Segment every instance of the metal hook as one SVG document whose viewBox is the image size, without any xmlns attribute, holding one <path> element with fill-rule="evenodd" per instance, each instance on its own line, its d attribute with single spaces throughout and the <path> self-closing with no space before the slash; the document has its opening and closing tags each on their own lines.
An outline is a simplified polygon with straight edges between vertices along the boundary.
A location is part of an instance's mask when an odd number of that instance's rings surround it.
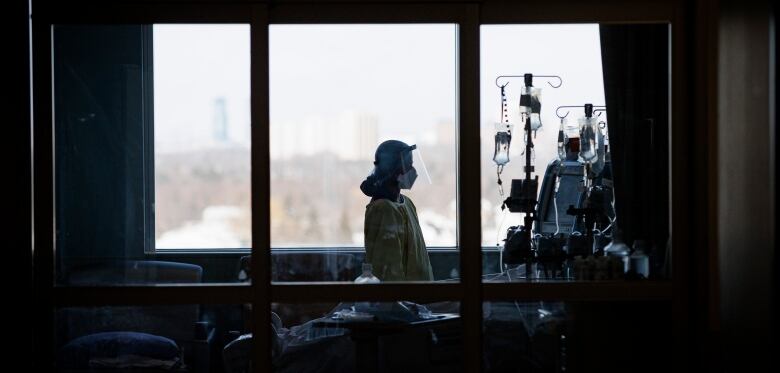
<svg viewBox="0 0 780 373">
<path fill-rule="evenodd" d="M 568 110 L 564 115 L 561 116 L 559 113 L 559 110 L 563 108 L 581 108 L 582 106 L 567 105 L 565 106 L 558 106 L 556 109 L 555 113 L 558 118 L 562 120 L 568 116 L 569 112 Z"/>
<path fill-rule="evenodd" d="M 558 88 L 563 85 L 562 84 L 563 82 L 561 77 L 556 75 L 534 75 L 534 78 L 538 77 L 543 78 L 557 78 L 558 80 L 558 85 L 554 85 L 549 81 L 546 82 L 553 88 Z"/>
<path fill-rule="evenodd" d="M 562 117 L 559 113 L 559 110 L 563 108 L 584 108 L 584 105 L 565 105 L 563 106 L 558 106 L 556 109 L 555 113 L 558 118 L 562 120 L 568 116 L 569 112 L 568 110 Z M 604 105 L 593 105 L 594 110 L 593 111 L 594 113 L 598 111 L 606 111 L 606 106 Z M 594 109 L 597 108 L 599 109 Z"/>
<path fill-rule="evenodd" d="M 550 81 L 546 82 L 553 88 L 557 88 L 561 87 L 563 82 L 561 77 L 556 75 L 533 75 L 534 78 L 558 78 L 558 85 L 553 85 Z M 495 80 L 495 85 L 500 88 L 505 87 L 510 83 L 508 82 L 503 85 L 498 84 L 499 79 L 504 78 L 524 78 L 524 75 L 498 75 Z"/>
<path fill-rule="evenodd" d="M 508 86 L 509 82 L 507 80 L 506 84 L 502 85 L 499 84 L 498 81 L 501 78 L 505 78 L 509 76 L 498 76 L 495 80 L 495 85 L 500 88 L 504 88 L 504 87 Z"/>
<path fill-rule="evenodd" d="M 594 109 L 593 113 L 598 113 L 597 116 L 598 117 L 599 117 L 607 111 L 606 107 L 605 106 L 604 108 Z M 604 120 L 600 120 L 598 124 L 600 129 L 606 129 L 607 125 L 605 121 Z"/>
</svg>

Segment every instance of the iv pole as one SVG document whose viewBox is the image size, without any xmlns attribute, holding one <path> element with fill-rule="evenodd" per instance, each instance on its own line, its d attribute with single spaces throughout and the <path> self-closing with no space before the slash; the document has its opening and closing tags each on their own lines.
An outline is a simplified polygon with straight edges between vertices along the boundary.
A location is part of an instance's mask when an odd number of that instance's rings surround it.
<svg viewBox="0 0 780 373">
<path fill-rule="evenodd" d="M 566 105 L 557 107 L 555 112 L 557 117 L 562 120 L 568 116 L 569 112 L 568 110 L 562 117 L 559 113 L 559 110 L 563 108 L 583 108 L 585 113 L 585 118 L 592 118 L 594 113 L 600 113 L 596 116 L 600 116 L 602 114 L 599 112 L 606 112 L 606 105 L 595 105 L 588 103 L 583 105 Z M 585 163 L 586 171 L 586 176 L 590 175 L 590 163 Z M 586 187 L 590 187 L 587 184 Z"/>
<path fill-rule="evenodd" d="M 586 104 L 584 105 L 566 105 L 557 107 L 555 113 L 559 119 L 563 119 L 567 117 L 570 111 L 567 111 L 562 117 L 559 113 L 559 110 L 563 108 L 584 108 L 589 105 L 593 109 L 591 113 L 602 112 L 606 111 L 606 105 L 598 105 Z"/>
<path fill-rule="evenodd" d="M 546 82 L 553 88 L 559 88 L 563 84 L 562 77 L 555 75 L 534 75 L 529 73 L 522 75 L 501 75 L 495 78 L 495 84 L 498 88 L 508 86 L 509 82 L 503 85 L 498 83 L 499 79 L 504 78 L 524 78 L 525 80 L 526 86 L 532 86 L 532 84 L 529 85 L 529 78 L 556 78 L 558 81 L 558 85 L 553 85 L 550 81 Z"/>
<path fill-rule="evenodd" d="M 581 216 L 584 222 L 587 243 L 592 246 L 593 244 L 593 220 L 596 213 L 595 209 L 591 207 L 576 208 L 571 204 L 567 210 L 567 214 L 575 216 Z M 582 105 L 567 105 L 556 107 L 556 116 L 562 120 L 568 116 L 569 112 L 568 110 L 562 117 L 559 113 L 559 110 L 563 108 L 583 108 L 585 113 L 585 118 L 592 118 L 594 113 L 606 111 L 606 105 L 599 105 L 595 106 L 589 103 Z M 590 163 L 585 163 L 585 181 L 587 184 L 585 185 L 586 191 L 589 195 L 591 184 L 591 167 Z M 596 115 L 600 116 L 601 114 Z"/>
<path fill-rule="evenodd" d="M 524 122 L 524 129 L 526 138 L 525 145 L 525 163 L 524 170 L 525 174 L 524 179 L 520 179 L 520 196 L 515 195 L 511 195 L 504 201 L 504 205 L 510 207 L 510 211 L 515 212 L 521 212 L 525 213 L 523 226 L 523 240 L 526 244 L 529 250 L 525 255 L 525 264 L 526 280 L 531 280 L 531 266 L 533 261 L 532 236 L 532 229 L 534 220 L 536 220 L 536 210 L 538 186 L 538 176 L 532 179 L 531 175 L 534 171 L 534 167 L 532 164 L 531 152 L 534 146 L 532 138 L 531 121 L 531 115 L 524 114 L 523 118 Z M 495 80 L 495 85 L 503 90 L 509 83 L 499 84 L 499 79 L 519 78 L 523 78 L 526 87 L 533 87 L 533 78 L 556 78 L 559 84 L 555 85 L 549 81 L 547 83 L 553 88 L 559 88 L 563 83 L 561 77 L 556 75 L 535 75 L 527 73 L 523 75 L 504 75 L 498 76 Z"/>
</svg>

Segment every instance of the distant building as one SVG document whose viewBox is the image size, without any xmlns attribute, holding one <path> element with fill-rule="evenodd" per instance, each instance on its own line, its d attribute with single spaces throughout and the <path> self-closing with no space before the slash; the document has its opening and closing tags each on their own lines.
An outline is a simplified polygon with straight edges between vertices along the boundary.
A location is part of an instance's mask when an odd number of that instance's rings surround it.
<svg viewBox="0 0 780 373">
<path fill-rule="evenodd" d="M 435 144 L 440 145 L 454 145 L 456 137 L 456 128 L 452 120 L 440 120 L 436 125 L 436 135 Z"/>
<path fill-rule="evenodd" d="M 373 153 L 378 143 L 378 120 L 375 115 L 353 111 L 346 111 L 334 118 L 310 117 L 297 121 L 271 122 L 271 157 L 275 159 L 286 159 L 302 155 L 313 155 L 323 153 L 331 153 L 345 160 L 368 160 L 373 159 Z"/>
<path fill-rule="evenodd" d="M 332 145 L 337 145 L 332 151 L 337 154 L 343 159 L 354 160 L 368 160 L 373 159 L 373 154 L 376 148 L 378 140 L 378 119 L 374 115 L 350 111 L 341 114 L 337 122 L 339 138 L 334 140 Z"/>
<path fill-rule="evenodd" d="M 213 140 L 217 143 L 225 143 L 229 141 L 228 130 L 228 120 L 226 106 L 226 101 L 224 97 L 218 97 L 214 102 L 213 131 Z"/>
</svg>

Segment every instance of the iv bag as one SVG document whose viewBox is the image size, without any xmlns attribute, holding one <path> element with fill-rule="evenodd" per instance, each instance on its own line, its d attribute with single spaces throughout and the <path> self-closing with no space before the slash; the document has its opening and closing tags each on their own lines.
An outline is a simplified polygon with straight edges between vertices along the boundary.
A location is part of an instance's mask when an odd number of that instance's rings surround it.
<svg viewBox="0 0 780 373">
<path fill-rule="evenodd" d="M 601 120 L 598 124 L 599 130 L 598 143 L 598 147 L 599 161 L 603 164 L 605 160 L 605 156 L 607 149 L 606 122 Z"/>
<path fill-rule="evenodd" d="M 594 176 L 598 176 L 602 171 L 605 165 L 604 136 L 600 134 L 598 137 L 597 146 L 597 156 L 596 160 L 592 164 L 592 171 Z"/>
<path fill-rule="evenodd" d="M 531 113 L 530 116 L 530 127 L 532 131 L 538 130 L 538 129 L 542 127 L 542 124 L 539 113 Z"/>
<path fill-rule="evenodd" d="M 493 160 L 498 166 L 502 166 L 506 164 L 510 161 L 509 156 L 509 150 L 511 142 L 511 135 L 513 127 L 513 124 L 507 123 L 495 123 L 496 130 L 494 155 Z"/>
<path fill-rule="evenodd" d="M 531 130 L 537 130 L 542 127 L 542 124 L 540 116 L 541 106 L 541 88 L 529 87 L 523 87 L 520 98 L 519 111 L 522 118 L 525 115 L 531 118 L 530 124 Z"/>
<path fill-rule="evenodd" d="M 599 175 L 604 168 L 605 164 L 606 157 L 606 153 L 608 149 L 608 140 L 606 122 L 603 120 L 599 120 L 597 124 L 599 131 L 598 130 L 597 151 L 597 157 L 596 161 L 592 165 L 592 170 L 595 175 Z"/>
<path fill-rule="evenodd" d="M 567 137 L 565 131 L 564 124 L 566 120 L 562 117 L 561 122 L 559 129 L 557 147 L 559 160 L 562 161 L 566 160 L 566 150 L 565 145 L 567 141 Z"/>
<path fill-rule="evenodd" d="M 594 163 L 598 157 L 598 139 L 600 136 L 597 119 L 592 117 L 583 117 L 578 120 L 580 132 L 580 144 L 579 161 L 585 163 Z"/>
<path fill-rule="evenodd" d="M 563 125 L 564 133 L 567 139 L 575 138 L 579 138 L 580 132 L 580 127 L 579 123 L 568 120 L 568 118 L 564 118 Z"/>
</svg>

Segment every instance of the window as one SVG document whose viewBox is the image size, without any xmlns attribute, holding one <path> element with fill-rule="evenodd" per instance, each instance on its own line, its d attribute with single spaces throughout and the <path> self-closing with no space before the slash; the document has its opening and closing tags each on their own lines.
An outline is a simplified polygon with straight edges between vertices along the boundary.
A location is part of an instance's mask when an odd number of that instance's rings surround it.
<svg viewBox="0 0 780 373">
<path fill-rule="evenodd" d="M 271 25 L 270 32 L 271 151 L 272 167 L 272 243 L 273 247 L 298 246 L 363 246 L 363 217 L 368 198 L 360 192 L 359 186 L 372 169 L 376 147 L 385 140 L 395 139 L 419 145 L 431 182 L 421 174 L 414 188 L 407 192 L 415 201 L 428 245 L 454 247 L 456 243 L 455 194 L 456 68 L 456 26 L 449 25 Z M 423 81 L 425 89 L 416 89 Z"/>
<path fill-rule="evenodd" d="M 56 25 L 53 30 L 54 119 L 57 265 L 59 283 L 85 282 L 84 273 L 95 275 L 94 283 L 104 283 L 94 268 L 124 273 L 124 277 L 109 277 L 118 283 L 134 281 L 146 271 L 139 268 L 145 259 L 152 259 L 159 249 L 245 249 L 251 246 L 249 93 L 249 25 Z M 203 277 L 203 281 L 215 282 L 235 281 L 235 270 L 221 278 Z M 183 260 L 169 255 L 168 260 Z"/>
<path fill-rule="evenodd" d="M 617 214 L 630 241 L 648 237 L 656 248 L 669 240 L 671 213 L 671 190 L 685 191 L 694 176 L 675 173 L 675 185 L 668 169 L 691 139 L 681 135 L 681 112 L 670 113 L 670 26 L 657 20 L 677 22 L 678 6 L 663 3 L 651 14 L 592 3 L 592 20 L 564 9 L 561 22 L 607 22 L 601 25 L 542 25 L 553 12 L 543 3 L 539 15 L 528 15 L 507 2 L 383 4 L 333 3 L 260 4 L 183 1 L 171 6 L 151 3 L 75 5 L 62 11 L 49 3 L 34 25 L 35 144 L 53 143 L 53 149 L 35 146 L 35 295 L 54 308 L 35 315 L 39 370 L 61 369 L 66 346 L 107 319 L 124 314 L 122 329 L 165 337 L 173 324 L 193 325 L 170 351 L 169 363 L 181 356 L 187 366 L 258 370 L 336 366 L 351 362 L 368 370 L 406 350 L 414 359 L 390 362 L 392 369 L 494 371 L 518 368 L 593 371 L 605 365 L 593 352 L 613 340 L 641 339 L 637 349 L 617 345 L 619 357 L 606 363 L 611 368 L 646 357 L 645 350 L 666 341 L 672 325 L 687 325 L 684 281 L 604 281 L 595 285 L 575 281 L 529 281 L 521 276 L 492 282 L 489 274 L 505 270 L 493 246 L 504 224 L 493 219 L 497 207 L 490 126 L 499 106 L 493 73 L 561 75 L 562 89 L 551 88 L 541 78 L 543 130 L 537 132 L 536 171 L 541 177 L 558 122 L 548 114 L 556 106 L 590 102 L 607 105 L 613 147 Z M 367 257 L 364 218 L 371 199 L 359 187 L 373 169 L 375 148 L 389 138 L 417 146 L 422 157 L 413 158 L 419 175 L 412 189 L 401 191 L 415 204 L 432 270 L 432 278 L 412 281 L 384 279 L 378 284 L 353 283 Z M 550 56 L 512 55 L 524 40 Z M 518 162 L 517 153 L 509 154 L 513 161 L 502 176 L 506 195 Z M 675 58 L 685 58 L 687 39 L 675 34 Z M 677 218 L 674 238 L 688 242 L 687 223 Z M 529 26 L 496 26 L 489 22 L 534 22 Z M 568 87 L 585 87 L 591 97 L 564 90 Z M 92 358 L 92 366 L 126 361 Z M 632 25 L 617 25 L 622 10 Z M 675 95 L 675 107 L 683 107 L 685 97 Z M 656 251 L 652 264 L 669 252 Z M 510 92 L 510 111 L 519 98 Z M 669 363 L 660 357 L 650 365 Z M 203 56 L 202 50 L 223 51 Z"/>
<path fill-rule="evenodd" d="M 322 280 L 335 278 L 317 276 L 318 271 L 334 266 L 326 272 L 344 272 L 344 265 L 351 271 L 334 279 L 350 281 L 359 275 L 360 264 L 364 261 L 364 221 L 371 198 L 361 191 L 361 184 L 374 169 L 375 151 L 383 141 L 397 140 L 416 146 L 421 159 L 413 161 L 419 175 L 411 189 L 400 191 L 415 205 L 422 235 L 438 279 L 458 277 L 457 256 L 452 255 L 457 243 L 455 147 L 456 138 L 457 26 L 450 24 L 389 25 L 363 25 L 271 25 L 269 30 L 271 197 L 271 245 L 277 249 L 287 249 L 288 255 L 275 255 L 274 266 L 277 280 Z M 322 257 L 326 251 L 339 252 L 343 261 L 318 264 L 288 250 L 306 248 L 316 257 Z"/>
<path fill-rule="evenodd" d="M 668 278 L 669 213 L 668 108 L 669 66 L 668 25 L 539 24 L 535 25 L 481 25 L 481 98 L 482 242 L 485 254 L 484 281 L 513 281 L 531 279 L 544 281 L 615 280 L 626 278 Z M 531 148 L 526 146 L 522 107 L 526 73 L 534 74 L 531 84 L 534 90 L 540 90 L 540 108 L 532 108 Z M 521 200 L 514 187 L 525 178 L 526 152 L 530 153 L 531 179 L 537 178 L 532 213 L 526 214 L 516 203 Z M 511 134 L 507 163 L 494 162 L 495 144 L 500 133 Z M 583 123 L 592 123 L 595 150 L 593 159 L 584 159 Z M 523 229 L 526 215 L 532 216 L 532 231 L 526 236 Z M 589 122 L 585 122 L 587 104 L 592 105 Z M 646 46 L 640 52 L 632 48 L 637 42 Z M 519 42 L 523 48 L 512 47 Z M 604 92 L 608 84 L 612 91 Z M 507 125 L 514 126 L 506 133 Z"/>
<path fill-rule="evenodd" d="M 481 27 L 481 72 L 480 131 L 482 135 L 482 190 L 484 214 L 483 218 L 482 243 L 488 248 L 503 244 L 507 227 L 523 225 L 523 214 L 510 212 L 500 208 L 506 196 L 500 196 L 497 182 L 496 165 L 493 161 L 495 123 L 500 120 L 500 88 L 495 84 L 503 85 L 509 83 L 505 88 L 509 121 L 515 125 L 510 152 L 510 161 L 500 176 L 505 194 L 509 194 L 512 179 L 521 179 L 524 174 L 524 144 L 521 119 L 518 106 L 523 78 L 497 78 L 503 75 L 522 75 L 526 73 L 561 76 L 561 88 L 552 88 L 548 83 L 558 85 L 557 78 L 535 78 L 534 87 L 541 88 L 541 121 L 543 125 L 533 136 L 534 148 L 532 155 L 536 173 L 542 180 L 547 166 L 558 157 L 557 142 L 560 121 L 555 112 L 556 106 L 589 104 L 604 105 L 604 93 L 599 26 L 595 24 L 558 25 L 486 25 Z M 562 108 L 561 113 L 570 111 L 567 122 L 576 122 L 582 110 Z M 523 48 L 512 48 L 517 41 L 522 41 Z"/>
<path fill-rule="evenodd" d="M 250 132 L 249 27 L 244 25 L 168 25 L 153 25 L 154 93 L 154 233 L 156 249 L 206 249 L 249 248 L 251 244 L 250 179 Z"/>
</svg>

